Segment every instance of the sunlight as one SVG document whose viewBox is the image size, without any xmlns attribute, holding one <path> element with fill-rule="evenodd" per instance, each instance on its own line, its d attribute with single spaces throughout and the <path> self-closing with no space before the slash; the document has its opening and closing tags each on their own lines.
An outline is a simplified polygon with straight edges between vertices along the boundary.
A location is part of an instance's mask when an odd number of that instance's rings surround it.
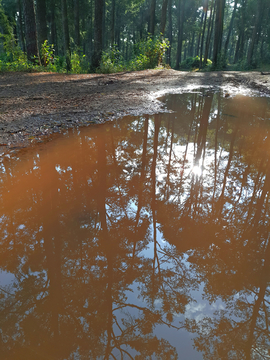
<svg viewBox="0 0 270 360">
<path fill-rule="evenodd" d="M 197 166 L 197 165 L 192 168 L 192 173 L 197 176 L 201 176 L 202 174 L 202 170 L 201 166 Z"/>
</svg>

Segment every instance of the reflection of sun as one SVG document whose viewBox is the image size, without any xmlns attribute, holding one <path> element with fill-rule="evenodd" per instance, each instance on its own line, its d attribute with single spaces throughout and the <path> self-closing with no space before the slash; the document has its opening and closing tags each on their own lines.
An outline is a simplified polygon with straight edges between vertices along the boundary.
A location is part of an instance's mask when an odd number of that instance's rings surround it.
<svg viewBox="0 0 270 360">
<path fill-rule="evenodd" d="M 194 166 L 192 169 L 192 173 L 195 175 L 200 176 L 202 175 L 202 171 L 201 166 Z"/>
</svg>

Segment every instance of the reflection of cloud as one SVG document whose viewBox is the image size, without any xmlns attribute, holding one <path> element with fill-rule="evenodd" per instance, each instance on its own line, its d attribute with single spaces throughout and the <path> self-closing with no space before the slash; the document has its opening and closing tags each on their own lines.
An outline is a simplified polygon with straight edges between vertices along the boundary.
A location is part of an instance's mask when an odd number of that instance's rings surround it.
<svg viewBox="0 0 270 360">
<path fill-rule="evenodd" d="M 196 313 L 201 313 L 206 307 L 206 303 L 197 303 L 193 302 L 195 303 L 191 303 L 186 306 L 186 310 L 185 315 L 187 318 L 194 318 Z"/>
<path fill-rule="evenodd" d="M 213 311 L 220 310 L 224 310 L 225 308 L 225 306 L 221 303 L 222 304 L 214 303 L 211 305 L 211 309 L 215 310 Z"/>
<path fill-rule="evenodd" d="M 215 311 L 224 310 L 225 308 L 224 304 L 220 301 L 218 301 L 210 305 L 210 304 L 206 302 L 194 302 L 187 305 L 186 308 L 185 317 L 191 319 L 196 319 L 194 320 L 199 321 L 201 320 L 205 317 L 211 317 Z"/>
</svg>

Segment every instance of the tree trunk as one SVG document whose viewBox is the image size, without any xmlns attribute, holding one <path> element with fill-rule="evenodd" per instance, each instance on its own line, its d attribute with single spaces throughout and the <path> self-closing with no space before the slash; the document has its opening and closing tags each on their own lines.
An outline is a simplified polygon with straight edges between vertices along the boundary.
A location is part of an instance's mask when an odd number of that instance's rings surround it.
<svg viewBox="0 0 270 360">
<path fill-rule="evenodd" d="M 58 50 L 57 41 L 57 35 L 55 19 L 55 2 L 52 0 L 50 2 L 50 41 L 52 45 L 53 43 L 55 50 L 56 48 L 56 54 L 58 54 L 57 48 Z"/>
<path fill-rule="evenodd" d="M 95 0 L 95 8 L 94 29 L 94 52 L 92 60 L 92 65 L 94 69 L 97 69 L 100 65 L 100 63 L 102 55 L 102 50 L 103 30 L 103 8 L 104 2 L 100 0 Z"/>
<path fill-rule="evenodd" d="M 168 38 L 170 46 L 169 47 L 167 53 L 168 64 L 171 66 L 171 52 L 173 36 L 172 35 L 172 0 L 169 0 L 168 5 Z"/>
<path fill-rule="evenodd" d="M 149 29 L 149 33 L 153 36 L 154 36 L 155 28 L 155 14 L 156 4 L 156 0 L 151 0 L 150 7 L 150 18 Z"/>
<path fill-rule="evenodd" d="M 166 19 L 168 3 L 168 0 L 163 0 L 162 9 L 161 20 L 160 33 L 163 34 L 164 34 L 166 25 Z"/>
<path fill-rule="evenodd" d="M 115 0 L 112 0 L 112 5 L 111 22 L 111 45 L 113 48 L 113 46 L 115 42 Z"/>
<path fill-rule="evenodd" d="M 184 14 L 184 0 L 179 0 L 178 3 L 178 44 L 177 48 L 176 65 L 176 70 L 180 69 L 179 68 L 179 65 L 181 62 L 182 45 L 183 39 L 183 32 Z"/>
<path fill-rule="evenodd" d="M 90 58 L 92 57 L 93 39 L 93 0 L 91 0 L 89 4 L 90 8 L 90 9 L 87 20 L 88 20 L 88 30 L 87 45 L 86 49 L 88 57 Z"/>
<path fill-rule="evenodd" d="M 81 46 L 80 31 L 80 0 L 74 0 L 74 38 L 75 44 L 78 48 Z"/>
<path fill-rule="evenodd" d="M 238 2 L 238 0 L 235 0 L 234 4 L 234 8 L 231 19 L 230 23 L 227 37 L 224 48 L 224 57 L 226 58 L 228 48 L 230 37 L 233 27 L 234 20 L 237 8 Z"/>
<path fill-rule="evenodd" d="M 37 20 L 38 40 L 38 44 L 40 49 L 41 47 L 45 40 L 48 40 L 47 27 L 47 9 L 46 0 L 36 0 L 36 14 Z"/>
<path fill-rule="evenodd" d="M 102 35 L 103 33 L 102 40 L 102 48 L 103 50 L 106 46 L 106 18 L 105 14 L 106 16 L 106 2 L 105 0 L 101 0 L 99 1 L 103 1 L 103 8 L 102 25 Z"/>
<path fill-rule="evenodd" d="M 18 30 L 19 42 L 23 52 L 26 52 L 25 42 L 24 39 L 23 26 L 23 22 L 22 20 L 23 14 L 21 0 L 17 0 L 17 6 L 19 11 L 18 14 Z"/>
<path fill-rule="evenodd" d="M 213 21 L 214 17 L 213 12 L 214 0 L 212 0 L 211 5 L 210 15 L 208 25 L 207 35 L 205 47 L 204 62 L 204 66 L 206 66 L 209 52 L 210 40 L 212 35 L 213 25 Z"/>
<path fill-rule="evenodd" d="M 245 34 L 245 26 L 246 20 L 245 22 L 246 16 L 246 7 L 247 3 L 246 0 L 243 0 L 242 3 L 241 13 L 241 17 L 239 31 L 238 40 L 236 46 L 234 61 L 234 63 L 235 63 L 242 59 L 244 54 L 244 50 Z"/>
<path fill-rule="evenodd" d="M 27 57 L 31 62 L 35 62 L 37 61 L 40 65 L 39 50 L 38 52 L 37 34 L 36 21 L 34 8 L 34 4 L 33 0 L 23 0 L 24 15 L 25 23 L 25 33 L 26 45 Z"/>
<path fill-rule="evenodd" d="M 208 3 L 208 0 L 206 0 L 206 7 L 204 9 L 205 14 L 203 30 L 202 35 L 201 41 L 200 58 L 200 66 L 199 66 L 201 69 L 202 65 L 203 49 L 204 38 L 206 26 L 207 20 Z"/>
<path fill-rule="evenodd" d="M 215 32 L 214 42 L 213 57 L 213 66 L 216 67 L 218 62 L 219 57 L 221 53 L 222 40 L 223 30 L 224 10 L 225 8 L 225 0 L 216 0 L 216 11 Z"/>
<path fill-rule="evenodd" d="M 196 52 L 195 56 L 199 56 L 200 44 L 201 35 L 201 31 L 203 23 L 204 15 L 204 11 L 202 14 L 200 26 L 199 30 L 198 39 Z"/>
<path fill-rule="evenodd" d="M 64 44 L 64 48 L 66 60 L 66 70 L 69 71 L 71 70 L 70 50 L 70 45 L 69 30 L 68 25 L 67 8 L 67 4 L 66 0 L 61 0 L 62 10 L 62 20 L 63 26 Z"/>
<path fill-rule="evenodd" d="M 189 57 L 193 57 L 193 54 L 194 50 L 193 52 L 194 47 L 195 37 L 195 33 L 193 30 L 192 34 L 192 38 L 189 46 Z"/>
<path fill-rule="evenodd" d="M 253 53 L 257 37 L 259 27 L 262 19 L 263 11 L 263 0 L 258 0 L 257 10 L 255 24 L 253 30 L 252 36 L 250 44 L 248 51 L 247 58 L 247 62 L 248 66 L 250 66 L 252 61 Z"/>
</svg>

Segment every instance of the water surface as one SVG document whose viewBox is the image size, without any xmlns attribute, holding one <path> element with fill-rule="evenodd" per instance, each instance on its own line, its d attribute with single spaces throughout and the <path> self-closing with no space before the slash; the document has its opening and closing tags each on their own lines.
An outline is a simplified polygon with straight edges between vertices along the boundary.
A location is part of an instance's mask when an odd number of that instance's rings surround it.
<svg viewBox="0 0 270 360">
<path fill-rule="evenodd" d="M 269 313 L 270 309 L 269 285 L 270 279 L 269 211 L 270 169 L 270 115 L 269 98 L 236 95 L 232 98 L 207 91 L 197 91 L 186 94 L 165 96 L 163 100 L 172 113 L 138 117 L 129 117 L 105 125 L 70 131 L 66 135 L 13 156 L 4 158 L 0 164 L 0 230 L 1 234 L 0 269 L 0 315 L 1 359 L 136 359 L 203 359 L 269 359 L 270 337 Z"/>
</svg>

